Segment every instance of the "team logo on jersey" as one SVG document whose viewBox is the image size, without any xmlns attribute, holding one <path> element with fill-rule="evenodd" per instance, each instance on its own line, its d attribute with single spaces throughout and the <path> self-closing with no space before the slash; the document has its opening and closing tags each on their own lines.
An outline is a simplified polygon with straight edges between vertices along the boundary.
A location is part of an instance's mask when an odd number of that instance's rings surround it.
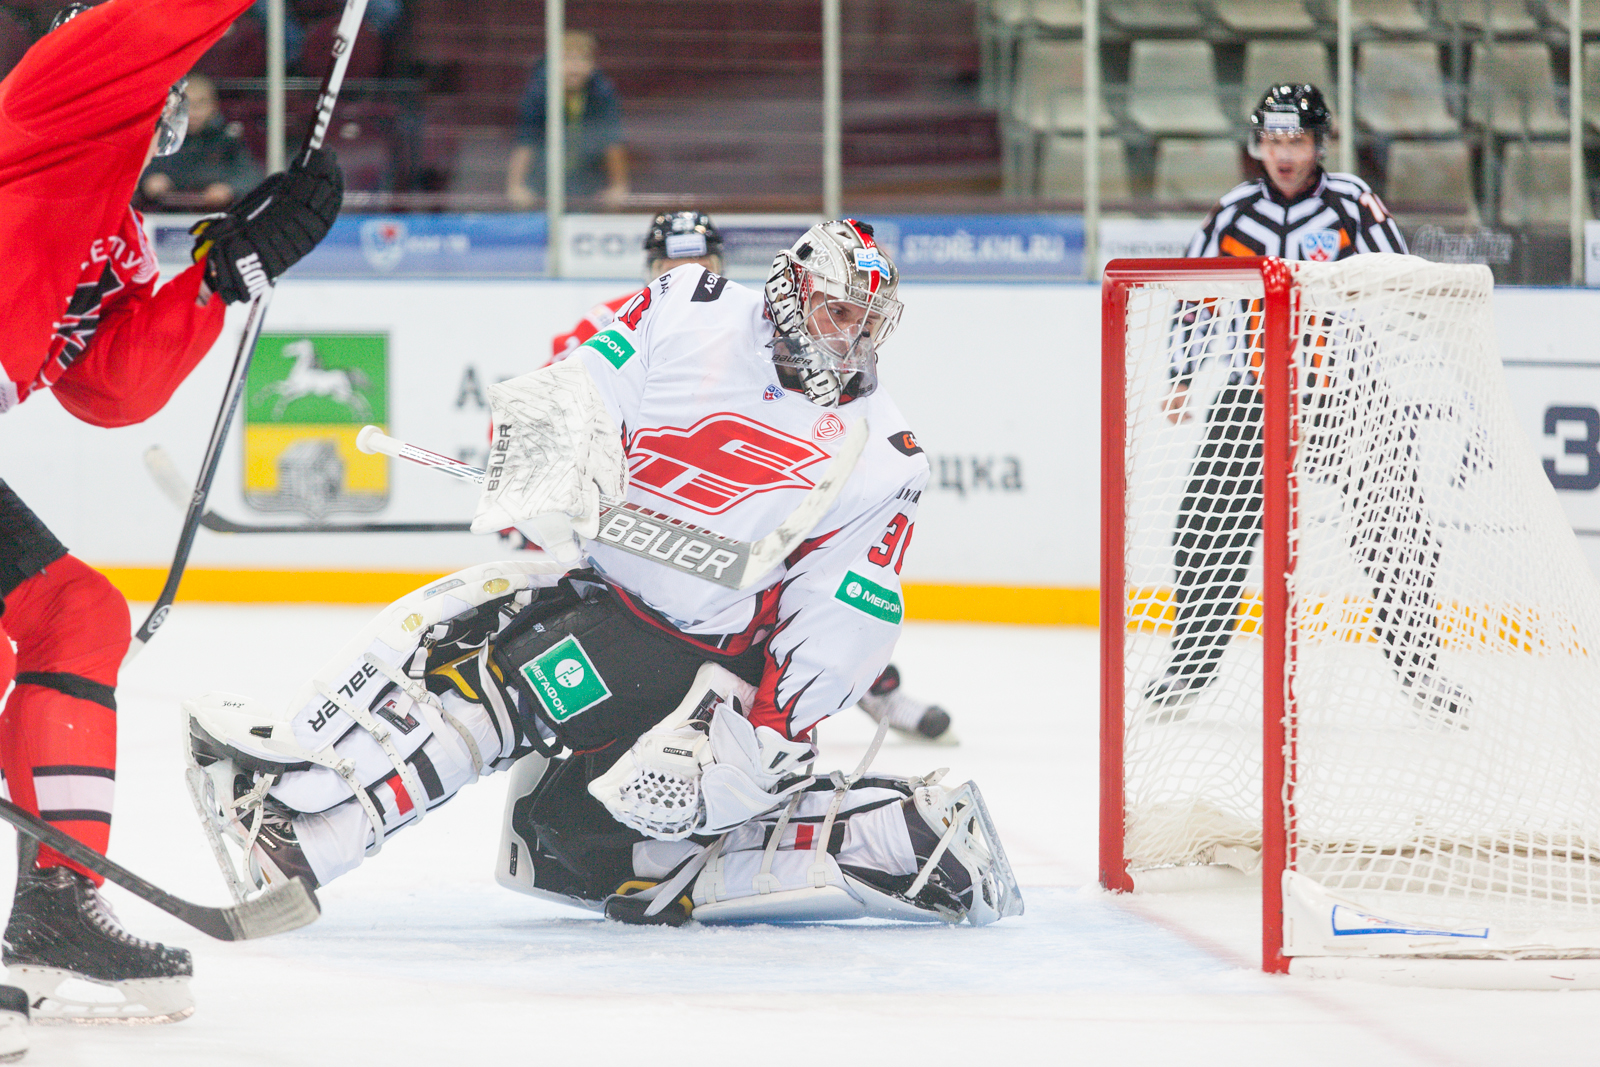
<svg viewBox="0 0 1600 1067">
<path fill-rule="evenodd" d="M 652 288 L 648 286 L 619 309 L 616 315 L 616 320 L 626 326 L 630 331 L 637 331 L 642 317 L 652 304 Z"/>
<path fill-rule="evenodd" d="M 762 396 L 763 402 L 775 402 L 784 398 L 785 391 L 781 386 L 774 384 L 768 384 L 765 389 Z"/>
<path fill-rule="evenodd" d="M 841 418 L 835 414 L 830 412 L 823 415 L 817 420 L 812 429 L 812 436 L 815 440 L 824 442 L 836 439 L 844 435 L 847 429 Z"/>
<path fill-rule="evenodd" d="M 575 636 L 568 636 L 537 657 L 522 665 L 520 671 L 550 719 L 557 723 L 564 722 L 608 699 L 612 693 Z"/>
<path fill-rule="evenodd" d="M 642 490 L 707 514 L 719 514 L 760 493 L 791 488 L 809 490 L 814 484 L 800 472 L 826 459 L 829 454 L 808 442 L 734 413 L 722 412 L 705 417 L 689 428 L 663 427 L 640 430 L 628 443 L 631 484 Z"/>
<path fill-rule="evenodd" d="M 1321 230 L 1304 233 L 1301 237 L 1302 258 L 1314 262 L 1330 262 L 1337 258 L 1340 242 L 1340 230 Z"/>
<path fill-rule="evenodd" d="M 243 489 L 246 502 L 254 509 L 270 512 L 296 512 L 318 519 L 334 513 L 369 513 L 387 506 L 389 489 L 387 457 L 359 452 L 354 441 L 363 424 L 374 423 L 387 428 L 387 336 L 383 334 L 262 334 L 257 344 L 245 386 L 244 470 Z"/>
</svg>

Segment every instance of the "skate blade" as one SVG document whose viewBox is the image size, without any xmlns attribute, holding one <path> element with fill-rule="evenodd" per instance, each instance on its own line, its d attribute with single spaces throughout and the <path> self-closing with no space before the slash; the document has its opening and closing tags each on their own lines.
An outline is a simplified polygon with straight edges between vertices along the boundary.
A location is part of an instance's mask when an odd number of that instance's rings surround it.
<svg viewBox="0 0 1600 1067">
<path fill-rule="evenodd" d="M 177 1022 L 193 1014 L 194 1004 L 187 977 L 132 979 L 115 982 L 98 981 L 58 968 L 12 964 L 7 967 L 7 982 L 23 988 L 28 994 L 33 1023 L 44 1025 L 73 1024 L 106 1025 L 147 1025 Z"/>
<path fill-rule="evenodd" d="M 17 1012 L 0 1010 L 0 1063 L 9 1063 L 21 1060 L 29 1049 L 28 1018 Z"/>
</svg>

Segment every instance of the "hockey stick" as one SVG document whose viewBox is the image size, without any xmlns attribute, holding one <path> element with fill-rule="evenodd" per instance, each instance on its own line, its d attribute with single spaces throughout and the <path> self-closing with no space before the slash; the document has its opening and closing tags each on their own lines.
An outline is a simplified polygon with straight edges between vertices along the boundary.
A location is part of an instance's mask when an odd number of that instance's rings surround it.
<svg viewBox="0 0 1600 1067">
<path fill-rule="evenodd" d="M 597 540 L 624 552 L 728 588 L 745 589 L 759 581 L 809 535 L 838 496 L 864 450 L 870 430 L 865 417 L 850 428 L 825 474 L 777 529 L 753 543 L 735 540 L 631 503 L 601 500 Z M 484 470 L 385 435 L 379 427 L 368 425 L 358 433 L 357 448 L 364 452 L 385 454 L 439 470 L 464 481 L 480 484 L 486 479 Z"/>
<path fill-rule="evenodd" d="M 207 508 L 201 516 L 200 526 L 218 533 L 275 534 L 365 533 L 453 533 L 470 531 L 470 523 L 389 522 L 254 524 L 235 522 Z M 190 489 L 161 445 L 152 445 L 144 454 L 145 465 L 162 492 L 180 509 L 187 508 L 190 498 Z"/>
<path fill-rule="evenodd" d="M 218 908 L 194 904 L 169 894 L 10 801 L 0 797 L 0 817 L 20 831 L 215 939 L 230 941 L 253 939 L 290 931 L 312 923 L 320 914 L 320 906 L 314 893 L 300 877 L 241 904 Z"/>
<path fill-rule="evenodd" d="M 271 282 L 252 302 L 218 415 L 202 462 L 201 473 L 193 491 L 168 576 L 148 616 L 133 635 L 123 664 L 134 658 L 165 621 L 174 600 L 205 509 L 205 505 L 221 456 L 222 448 L 243 393 L 250 364 L 275 287 Z M 324 79 L 318 98 L 316 118 L 300 156 L 306 158 L 322 145 L 368 0 L 346 0 L 344 10 L 334 35 L 331 49 L 334 59 Z"/>
</svg>

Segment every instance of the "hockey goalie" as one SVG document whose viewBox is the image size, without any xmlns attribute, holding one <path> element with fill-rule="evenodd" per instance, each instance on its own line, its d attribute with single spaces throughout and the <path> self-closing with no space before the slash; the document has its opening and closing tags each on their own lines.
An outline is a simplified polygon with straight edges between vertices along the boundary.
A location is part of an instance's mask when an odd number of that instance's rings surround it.
<svg viewBox="0 0 1600 1067">
<path fill-rule="evenodd" d="M 877 386 L 877 352 L 898 322 L 897 270 L 866 224 L 844 219 L 815 226 L 776 259 L 763 293 L 742 287 L 700 266 L 681 266 L 654 280 L 566 361 L 493 387 L 495 441 L 474 528 L 482 533 L 516 526 L 553 560 L 483 565 L 445 577 L 389 606 L 306 684 L 280 715 L 230 693 L 189 700 L 191 790 L 237 896 L 292 876 L 323 886 L 378 851 L 390 833 L 434 810 L 477 776 L 514 767 L 498 874 L 503 884 L 638 923 L 811 920 L 874 917 L 981 924 L 1022 911 L 1021 897 L 978 789 L 921 778 L 816 773 L 815 725 L 860 700 L 889 661 L 902 616 L 899 575 L 929 465 L 892 401 Z M 802 542 L 745 589 L 716 582 L 672 524 L 707 523 L 727 538 L 759 538 L 783 524 L 860 422 L 868 440 L 842 490 Z M 599 535 L 602 503 L 627 500 L 662 520 L 629 551 Z"/>
</svg>

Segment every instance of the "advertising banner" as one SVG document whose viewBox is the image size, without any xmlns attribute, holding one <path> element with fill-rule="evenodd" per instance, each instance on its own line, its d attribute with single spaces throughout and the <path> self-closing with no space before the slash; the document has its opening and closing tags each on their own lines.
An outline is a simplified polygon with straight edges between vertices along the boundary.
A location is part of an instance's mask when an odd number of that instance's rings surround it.
<svg viewBox="0 0 1600 1067">
<path fill-rule="evenodd" d="M 982 216 L 950 215 L 867 215 L 861 217 L 875 226 L 878 242 L 890 252 L 906 280 L 951 281 L 1073 281 L 1082 280 L 1084 239 L 1083 218 L 1071 215 L 1021 214 Z"/>
</svg>

